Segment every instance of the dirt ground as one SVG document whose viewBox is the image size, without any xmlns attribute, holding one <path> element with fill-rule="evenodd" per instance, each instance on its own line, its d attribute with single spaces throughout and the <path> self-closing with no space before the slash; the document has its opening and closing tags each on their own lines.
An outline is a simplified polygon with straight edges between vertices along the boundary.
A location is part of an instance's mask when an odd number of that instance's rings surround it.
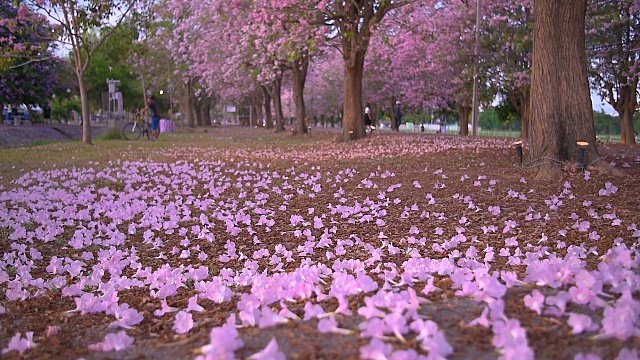
<svg viewBox="0 0 640 360">
<path fill-rule="evenodd" d="M 199 142 L 171 135 L 160 140 L 172 143 L 169 149 L 145 142 L 118 150 L 118 158 L 97 158 L 71 170 L 54 163 L 55 170 L 29 173 L 0 192 L 0 249 L 6 256 L 0 263 L 0 304 L 7 310 L 0 317 L 0 350 L 17 333 L 33 332 L 36 345 L 22 354 L 12 351 L 2 355 L 6 359 L 193 359 L 210 340 L 211 328 L 222 326 L 237 309 L 241 296 L 256 291 L 258 285 L 239 281 L 229 286 L 234 295 L 222 303 L 199 297 L 203 312 L 193 312 L 194 327 L 184 335 L 174 331 L 175 313 L 155 316 L 162 303 L 148 285 L 118 290 L 118 304 L 130 304 L 144 319 L 130 329 L 113 329 L 114 316 L 101 311 L 82 315 L 74 311 L 79 296 L 66 296 L 60 287 L 12 302 L 3 294 L 22 272 L 6 259 L 19 258 L 20 246 L 37 249 L 42 256 L 29 275 L 50 282 L 54 276 L 45 269 L 54 256 L 85 262 L 83 274 L 64 273 L 66 285 L 77 283 L 82 276 L 90 277 L 97 259 L 83 260 L 86 252 L 122 251 L 120 261 L 134 249 L 141 266 L 155 271 L 165 266 L 177 269 L 209 267 L 209 280 L 231 270 L 238 274 L 255 265 L 257 274 L 293 273 L 306 265 L 334 267 L 371 262 L 364 269 L 379 287 L 373 292 L 358 292 L 347 299 L 352 315 L 335 314 L 339 328 L 353 330 L 352 334 L 320 333 L 317 318 L 304 321 L 306 301 L 319 305 L 328 313 L 340 307 L 335 297 L 321 297 L 333 288 L 330 276 L 319 283 L 310 296 L 273 302 L 268 306 L 278 313 L 284 305 L 301 319 L 270 327 L 246 326 L 238 328 L 244 345 L 235 352 L 235 357 L 242 360 L 263 349 L 273 337 L 287 359 L 357 359 L 371 339 L 360 334 L 365 318 L 357 313 L 369 298 L 386 287 L 397 293 L 412 289 L 424 300 L 417 309 L 419 316 L 435 322 L 453 349 L 447 359 L 498 359 L 492 328 L 469 324 L 485 310 L 486 302 L 462 295 L 449 274 L 433 272 L 433 285 L 439 289 L 423 295 L 427 282 L 402 283 L 399 277 L 390 282 L 382 276 L 393 268 L 401 273 L 414 259 L 463 259 L 477 249 L 481 259 L 487 247 L 495 248 L 496 258 L 490 262 L 491 271 L 513 272 L 521 282 L 532 271 L 525 263 L 513 264 L 508 256 L 498 256 L 500 249 L 529 253 L 544 245 L 546 253 L 562 258 L 580 248 L 586 252 L 579 266 L 594 272 L 616 242 L 637 250 L 639 241 L 628 228 L 640 223 L 640 147 L 601 144 L 601 161 L 618 167 L 624 176 L 608 177 L 590 168 L 586 174 L 568 165 L 558 181 L 538 182 L 531 179 L 533 167 L 518 166 L 509 139 L 461 139 L 452 136 L 379 134 L 354 144 L 335 143 L 335 134 L 318 132 L 301 139 L 259 131 L 241 134 L 215 129 L 193 135 Z M 596 330 L 574 335 L 565 315 L 554 316 L 548 303 L 540 315 L 525 305 L 525 300 L 536 288 L 548 297 L 570 289 L 573 281 L 557 287 L 525 282 L 511 287 L 503 297 L 506 317 L 517 320 L 526 331 L 528 345 L 539 359 L 572 359 L 579 354 L 593 353 L 604 359 L 615 359 L 622 349 L 640 349 L 640 337 L 595 339 Z M 87 347 L 104 340 L 106 334 L 123 330 L 136 340 L 131 347 L 120 351 L 96 352 Z M 69 240 L 85 229 L 103 241 L 123 233 L 124 242 L 119 245 L 94 244 L 81 248 L 70 247 Z M 193 281 L 186 281 L 167 299 L 167 305 L 184 310 L 193 296 L 200 293 Z M 0 127 L 0 144 L 16 144 L 59 131 L 34 127 L 30 136 Z M 407 330 L 404 341 L 389 333 L 385 340 L 395 351 L 411 349 L 428 356 L 415 333 Z M 293 252 L 293 259 L 278 272 L 269 258 L 255 254 L 266 249 L 273 256 L 283 247 Z M 603 308 L 568 302 L 567 312 L 587 314 L 599 325 L 604 316 Z M 106 284 L 118 277 L 139 278 L 135 269 L 126 267 L 121 274 L 106 273 L 101 280 Z M 325 231 L 332 235 L 332 245 L 307 252 L 303 248 L 317 243 Z M 8 221 L 24 218 L 26 233 L 11 241 L 14 231 Z M 229 240 L 246 259 L 223 260 L 221 255 L 229 253 Z M 41 241 L 48 226 L 60 226 L 52 241 Z M 576 229 L 576 221 L 590 221 L 590 233 Z M 259 219 L 262 210 L 275 223 L 266 228 Z M 599 195 L 609 182 L 618 188 L 608 196 Z M 606 285 L 607 301 L 616 301 L 620 296 Z M 179 207 L 182 220 L 171 219 L 169 208 Z M 150 233 L 164 241 L 161 247 L 149 244 Z M 99 287 L 87 285 L 82 291 L 100 295 Z M 139 209 L 132 218 L 117 219 L 135 207 Z M 372 248 L 381 249 L 381 258 L 371 261 Z M 52 152 L 66 153 L 66 145 L 51 147 Z M 147 216 L 164 212 L 157 224 Z M 461 233 L 466 240 L 447 248 Z M 185 258 L 172 249 L 192 250 Z M 52 326 L 60 326 L 57 334 L 46 336 Z M 502 228 L 511 221 L 518 222 L 512 230 Z M 640 300 L 640 289 L 632 290 L 633 299 Z M 612 226 L 612 218 L 621 220 L 622 226 Z M 315 217 L 322 220 L 322 226 L 313 227 Z M 82 206 L 80 199 L 93 199 Z M 297 215 L 305 220 L 294 224 Z M 209 255 L 204 261 L 197 253 Z M 249 224 L 242 218 L 249 213 Z M 414 243 L 423 236 L 423 244 Z"/>
</svg>

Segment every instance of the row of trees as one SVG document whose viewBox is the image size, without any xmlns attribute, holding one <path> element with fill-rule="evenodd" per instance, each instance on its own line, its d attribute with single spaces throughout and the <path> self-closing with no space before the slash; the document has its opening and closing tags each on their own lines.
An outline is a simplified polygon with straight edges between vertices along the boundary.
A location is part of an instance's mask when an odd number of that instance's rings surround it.
<svg viewBox="0 0 640 360">
<path fill-rule="evenodd" d="M 621 116 L 623 143 L 634 144 L 633 123 L 638 97 L 640 0 L 573 0 L 561 3 L 551 0 L 481 0 L 481 26 L 475 27 L 475 6 L 459 0 L 364 0 L 348 2 L 329 0 L 298 1 L 248 0 L 164 0 L 159 4 L 152 0 L 94 0 L 85 2 L 32 0 L 22 2 L 38 14 L 46 13 L 71 49 L 84 115 L 88 117 L 89 103 L 84 79 L 97 51 L 125 20 L 131 22 L 132 38 L 137 38 L 135 57 L 128 60 L 146 88 L 150 86 L 180 89 L 183 94 L 182 109 L 192 125 L 199 108 L 205 119 L 212 103 L 245 101 L 255 106 L 257 115 L 279 131 L 284 129 L 283 98 L 290 90 L 295 106 L 297 133 L 306 132 L 307 118 L 339 116 L 343 119 L 343 140 L 357 139 L 365 136 L 362 118 L 363 99 L 372 102 L 377 109 L 388 110 L 397 100 L 412 108 L 436 110 L 454 109 L 459 115 L 461 134 L 467 135 L 467 123 L 473 110 L 472 87 L 478 85 L 480 103 L 489 104 L 497 96 L 520 116 L 522 136 L 531 143 L 533 159 L 551 158 L 565 161 L 574 158 L 578 139 L 594 143 L 595 135 L 589 88 L 590 83 Z M 474 41 L 477 37 L 480 51 L 474 53 Z M 474 66 L 480 69 L 474 79 Z"/>
</svg>

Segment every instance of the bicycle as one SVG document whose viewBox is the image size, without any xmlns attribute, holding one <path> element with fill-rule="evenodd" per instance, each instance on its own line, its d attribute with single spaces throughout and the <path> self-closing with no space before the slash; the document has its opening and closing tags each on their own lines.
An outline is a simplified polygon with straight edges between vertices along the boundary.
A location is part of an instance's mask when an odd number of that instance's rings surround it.
<svg viewBox="0 0 640 360">
<path fill-rule="evenodd" d="M 149 139 L 151 130 L 150 127 L 150 123 L 147 121 L 142 119 L 142 117 L 140 114 L 136 114 L 134 120 L 124 125 L 122 132 L 125 139 L 130 140 L 138 140 L 144 133 L 148 140 Z"/>
</svg>

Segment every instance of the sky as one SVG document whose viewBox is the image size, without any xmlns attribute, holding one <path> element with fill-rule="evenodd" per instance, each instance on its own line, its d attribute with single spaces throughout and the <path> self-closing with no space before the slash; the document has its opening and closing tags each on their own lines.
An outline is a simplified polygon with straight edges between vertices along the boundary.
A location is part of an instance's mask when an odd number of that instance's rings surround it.
<svg viewBox="0 0 640 360">
<path fill-rule="evenodd" d="M 614 116 L 618 116 L 617 112 L 614 110 L 612 106 L 605 101 L 601 99 L 601 97 L 597 94 L 592 91 L 591 96 L 592 102 L 592 106 L 595 111 L 603 111 L 608 114 Z"/>
</svg>

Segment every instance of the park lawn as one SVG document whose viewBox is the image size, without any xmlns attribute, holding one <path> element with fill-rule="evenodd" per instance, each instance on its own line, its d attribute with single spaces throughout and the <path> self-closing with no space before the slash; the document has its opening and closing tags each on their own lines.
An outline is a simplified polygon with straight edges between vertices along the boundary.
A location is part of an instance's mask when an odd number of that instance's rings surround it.
<svg viewBox="0 0 640 360">
<path fill-rule="evenodd" d="M 0 151 L 0 250 L 0 348 L 8 350 L 4 357 L 19 358 L 18 339 L 27 358 L 162 358 L 189 359 L 212 349 L 243 359 L 262 350 L 273 338 L 287 358 L 309 359 L 362 358 L 377 351 L 387 356 L 442 355 L 448 358 L 495 358 L 516 350 L 543 358 L 571 358 L 581 353 L 611 358 L 640 347 L 638 335 L 639 276 L 638 271 L 640 156 L 638 149 L 612 145 L 600 148 L 602 159 L 620 169 L 624 176 L 609 177 L 590 168 L 584 173 L 567 163 L 561 180 L 541 183 L 532 179 L 534 167 L 519 166 L 510 139 L 478 138 L 425 134 L 378 134 L 361 141 L 340 144 L 337 131 L 317 131 L 298 137 L 262 129 L 217 128 L 163 135 L 158 142 L 95 141 L 93 147 L 71 142 Z M 101 352 L 89 347 L 106 342 L 107 333 L 134 343 L 122 350 Z M 588 316 L 592 323 L 580 332 L 575 313 Z M 223 325 L 235 317 L 237 337 Z M 609 266 L 624 277 L 606 277 Z M 376 326 L 384 337 L 370 340 Z M 31 332 L 34 345 L 23 339 Z"/>
</svg>

